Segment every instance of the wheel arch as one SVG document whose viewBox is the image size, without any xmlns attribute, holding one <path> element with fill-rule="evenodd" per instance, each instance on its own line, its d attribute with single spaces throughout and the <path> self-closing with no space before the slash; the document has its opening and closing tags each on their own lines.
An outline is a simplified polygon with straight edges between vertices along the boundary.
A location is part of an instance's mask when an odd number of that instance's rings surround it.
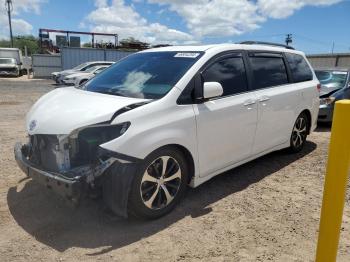
<svg viewBox="0 0 350 262">
<path fill-rule="evenodd" d="M 167 144 L 153 151 L 154 153 L 154 151 L 166 148 L 168 149 L 171 148 L 179 150 L 183 155 L 185 157 L 186 161 L 188 164 L 189 169 L 188 184 L 189 184 L 192 179 L 195 175 L 195 163 L 193 157 L 191 153 L 187 148 L 182 145 L 178 144 Z"/>
<path fill-rule="evenodd" d="M 311 132 L 312 122 L 312 118 L 311 111 L 308 109 L 304 109 L 299 115 L 303 114 L 304 113 L 308 119 L 308 123 L 307 132 L 308 136 Z"/>
</svg>

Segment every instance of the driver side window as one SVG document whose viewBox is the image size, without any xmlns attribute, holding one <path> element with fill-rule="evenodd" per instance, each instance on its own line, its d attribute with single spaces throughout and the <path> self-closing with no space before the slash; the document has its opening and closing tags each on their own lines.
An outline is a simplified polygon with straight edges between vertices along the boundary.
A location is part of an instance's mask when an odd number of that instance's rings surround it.
<svg viewBox="0 0 350 262">
<path fill-rule="evenodd" d="M 215 62 L 206 69 L 202 74 L 204 82 L 218 82 L 222 85 L 223 89 L 223 97 L 237 94 L 245 92 L 248 90 L 248 86 L 246 72 L 243 59 L 242 57 L 227 57 Z"/>
</svg>

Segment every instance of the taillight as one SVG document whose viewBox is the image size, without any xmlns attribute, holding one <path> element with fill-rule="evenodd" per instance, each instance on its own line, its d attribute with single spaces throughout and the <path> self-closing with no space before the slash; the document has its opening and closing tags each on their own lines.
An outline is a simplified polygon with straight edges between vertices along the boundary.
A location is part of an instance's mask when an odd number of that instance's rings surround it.
<svg viewBox="0 0 350 262">
<path fill-rule="evenodd" d="M 317 89 L 319 93 L 321 90 L 321 84 L 317 84 Z"/>
</svg>

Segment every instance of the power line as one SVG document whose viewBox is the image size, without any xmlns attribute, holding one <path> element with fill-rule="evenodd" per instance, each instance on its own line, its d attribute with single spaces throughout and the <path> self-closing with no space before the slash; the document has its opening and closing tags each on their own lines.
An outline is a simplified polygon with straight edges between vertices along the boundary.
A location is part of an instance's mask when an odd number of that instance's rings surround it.
<svg viewBox="0 0 350 262">
<path fill-rule="evenodd" d="M 5 7 L 7 11 L 8 15 L 9 25 L 10 34 L 11 44 L 12 49 L 13 47 L 13 39 L 12 28 L 11 17 L 11 13 L 13 10 L 12 0 L 6 0 L 5 3 Z"/>
</svg>

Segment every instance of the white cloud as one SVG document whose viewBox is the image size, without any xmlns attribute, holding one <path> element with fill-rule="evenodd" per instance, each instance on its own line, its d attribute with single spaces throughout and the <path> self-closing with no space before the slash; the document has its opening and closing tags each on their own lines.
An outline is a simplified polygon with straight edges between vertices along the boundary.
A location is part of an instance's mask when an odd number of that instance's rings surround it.
<svg viewBox="0 0 350 262">
<path fill-rule="evenodd" d="M 31 24 L 22 19 L 12 19 L 12 30 L 14 35 L 18 35 L 29 34 L 32 30 L 33 28 Z M 0 15 L 0 39 L 8 39 L 9 37 L 9 29 L 8 20 L 7 16 Z"/>
<path fill-rule="evenodd" d="M 186 24 L 188 32 L 172 29 L 164 25 L 157 23 L 150 23 L 136 11 L 133 4 L 126 4 L 124 0 L 95 0 L 96 10 L 92 11 L 86 18 L 84 22 L 91 30 L 101 32 L 115 33 L 119 34 L 120 38 L 133 37 L 145 42 L 156 43 L 199 43 L 203 38 L 216 37 L 225 37 L 234 36 L 253 31 L 258 28 L 269 18 L 278 19 L 286 18 L 291 15 L 296 11 L 306 6 L 327 6 L 343 1 L 341 0 L 230 0 L 147 0 L 147 4 L 158 4 L 161 8 L 155 15 L 166 14 L 166 11 L 175 12 L 183 19 Z M 146 5 L 146 0 L 131 0 L 135 3 L 143 2 Z"/>
<path fill-rule="evenodd" d="M 119 40 L 128 37 L 133 37 L 139 40 L 151 43 L 170 43 L 175 44 L 187 41 L 193 41 L 193 37 L 189 34 L 175 29 L 169 28 L 167 26 L 156 23 L 150 23 L 144 18 L 131 6 L 126 5 L 123 0 L 113 0 L 110 4 L 106 1 L 102 0 L 96 0 L 95 4 L 97 8 L 93 11 L 85 18 L 84 23 L 90 25 L 91 31 L 111 33 L 119 34 Z"/>
<path fill-rule="evenodd" d="M 33 28 L 31 24 L 24 20 L 17 17 L 22 13 L 25 12 L 29 13 L 40 14 L 40 8 L 43 3 L 47 1 L 44 0 L 17 0 L 13 2 L 12 21 L 12 25 L 13 35 L 30 34 Z M 9 39 L 9 29 L 7 13 L 5 7 L 5 5 L 1 4 L 0 11 L 0 38 L 4 38 Z"/>
<path fill-rule="evenodd" d="M 258 0 L 257 3 L 260 12 L 265 16 L 278 19 L 285 18 L 291 15 L 296 11 L 306 6 L 326 6 L 335 4 L 340 2 L 343 0 L 278 0 L 280 1 L 274 0 Z"/>
<path fill-rule="evenodd" d="M 169 9 L 175 12 L 185 20 L 190 31 L 194 34 L 196 38 L 208 37 L 225 36 L 238 35 L 242 33 L 251 31 L 259 27 L 259 24 L 266 20 L 258 14 L 257 5 L 251 1 L 243 0 L 237 0 L 233 1 L 227 0 L 194 0 L 190 1 L 180 0 L 149 0 L 150 3 L 157 3 L 163 5 L 169 5 Z"/>
<path fill-rule="evenodd" d="M 342 1 L 340 0 L 259 0 L 255 1 L 243 0 L 158 0 L 148 0 L 149 3 L 158 4 L 162 6 L 168 6 L 169 10 L 175 12 L 184 19 L 190 32 L 194 34 L 195 38 L 223 36 L 233 36 L 252 31 L 260 26 L 267 18 L 284 18 L 290 16 L 296 11 L 307 5 L 314 6 L 328 6 Z"/>
</svg>

